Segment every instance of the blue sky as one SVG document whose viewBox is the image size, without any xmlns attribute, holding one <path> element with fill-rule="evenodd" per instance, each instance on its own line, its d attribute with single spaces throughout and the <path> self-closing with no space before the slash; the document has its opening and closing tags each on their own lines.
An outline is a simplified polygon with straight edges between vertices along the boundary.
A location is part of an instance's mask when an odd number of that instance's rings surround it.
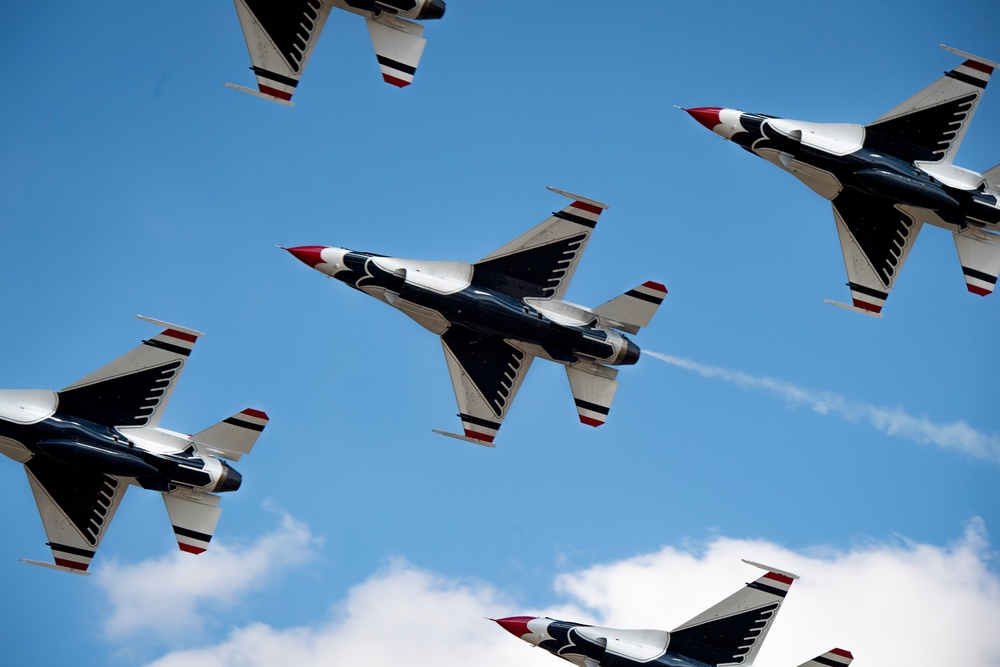
<svg viewBox="0 0 1000 667">
<path fill-rule="evenodd" d="M 473 627 L 491 642 L 451 656 L 424 633 L 426 656 L 501 666 L 518 642 L 480 617 L 566 608 L 602 622 L 673 627 L 754 576 L 737 558 L 780 557 L 813 571 L 797 572 L 822 589 L 822 574 L 856 562 L 929 563 L 898 584 L 930 613 L 947 607 L 912 588 L 941 580 L 942 564 L 969 566 L 969 595 L 956 603 L 974 622 L 937 637 L 941 644 L 975 646 L 976 622 L 1000 617 L 996 553 L 1000 528 L 1000 420 L 996 406 L 998 298 L 967 293 L 952 240 L 944 230 L 925 227 L 878 321 L 824 305 L 849 296 L 829 204 L 784 173 L 714 136 L 674 106 L 724 106 L 818 122 L 868 122 L 961 62 L 938 43 L 999 60 L 992 3 L 884 3 L 453 2 L 444 19 L 425 28 L 428 43 L 414 86 L 401 90 L 382 84 L 362 19 L 334 11 L 289 110 L 222 87 L 223 80 L 253 86 L 246 50 L 231 3 L 71 3 L 57 8 L 22 2 L 0 6 L 0 50 L 7 65 L 0 159 L 1 387 L 59 389 L 119 355 L 157 330 L 131 316 L 138 313 L 204 331 L 161 425 L 193 433 L 247 406 L 266 410 L 273 420 L 252 454 L 238 464 L 245 486 L 226 498 L 212 552 L 196 558 L 178 553 L 158 494 L 131 489 L 86 579 L 22 565 L 17 559 L 50 557 L 24 472 L 11 460 L 0 461 L 5 537 L 0 543 L 0 635 L 9 664 L 172 664 L 193 649 L 209 651 L 263 627 L 280 641 L 292 630 L 328 638 L 390 622 L 396 605 L 430 596 L 451 628 Z M 564 371 L 554 364 L 535 363 L 491 451 L 432 434 L 458 428 L 454 398 L 438 341 L 401 314 L 310 270 L 273 245 L 334 245 L 412 258 L 475 261 L 564 205 L 546 184 L 608 203 L 566 298 L 592 307 L 648 279 L 664 282 L 670 293 L 650 326 L 634 339 L 649 355 L 625 370 L 608 424 L 597 430 L 578 424 Z M 777 628 L 799 622 L 826 638 L 799 662 L 855 636 L 870 661 L 889 641 L 866 638 L 855 607 L 820 611 L 804 605 L 784 613 L 758 662 L 782 665 Z M 564 582 L 663 552 L 685 556 L 661 562 L 662 587 L 640 585 L 608 609 Z M 992 85 L 983 99 L 955 163 L 981 172 L 1000 161 L 1000 96 Z M 670 592 L 670 582 L 691 579 L 720 592 L 703 600 Z M 669 609 L 679 615 L 634 618 L 620 609 Z M 966 655 L 975 664 L 1000 664 L 996 652 Z M 899 643 L 925 639 L 912 625 L 900 628 Z M 871 605 L 860 583 L 850 605 Z"/>
</svg>

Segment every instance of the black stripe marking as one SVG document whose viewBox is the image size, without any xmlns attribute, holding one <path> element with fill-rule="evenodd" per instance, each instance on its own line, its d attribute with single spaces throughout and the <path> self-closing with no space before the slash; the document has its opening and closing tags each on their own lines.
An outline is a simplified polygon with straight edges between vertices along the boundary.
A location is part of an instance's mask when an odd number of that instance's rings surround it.
<svg viewBox="0 0 1000 667">
<path fill-rule="evenodd" d="M 191 350 L 180 346 L 153 339 L 149 340 L 142 340 L 143 344 L 187 357 L 190 355 Z"/>
<path fill-rule="evenodd" d="M 54 550 L 56 550 L 65 553 L 87 558 L 93 558 L 96 552 L 93 551 L 55 543 L 49 542 L 45 544 Z"/>
<path fill-rule="evenodd" d="M 563 211 L 553 212 L 554 217 L 555 217 L 569 221 L 585 226 L 592 229 L 596 227 L 596 222 L 580 216 Z"/>
<path fill-rule="evenodd" d="M 852 282 L 846 283 L 852 291 L 856 291 L 863 294 L 884 300 L 886 300 L 888 296 L 888 292 L 883 292 L 870 288 Z"/>
<path fill-rule="evenodd" d="M 500 428 L 501 424 L 497 422 L 493 422 L 485 419 L 480 418 L 463 413 L 459 413 L 458 415 L 463 422 L 467 422 L 471 424 L 496 430 Z"/>
<path fill-rule="evenodd" d="M 996 285 L 997 277 L 974 269 L 963 266 L 963 273 L 968 277 L 983 281 L 993 285 Z"/>
<path fill-rule="evenodd" d="M 823 656 L 820 656 L 813 659 L 813 661 L 831 667 L 844 667 L 844 662 L 839 662 Z"/>
<path fill-rule="evenodd" d="M 634 298 L 649 302 L 654 304 L 659 305 L 663 302 L 663 297 L 659 297 L 643 293 L 636 290 L 630 290 L 624 295 Z"/>
<path fill-rule="evenodd" d="M 399 71 L 410 75 L 414 75 L 416 71 L 415 67 L 391 59 L 377 54 L 377 59 L 379 64 Z"/>
<path fill-rule="evenodd" d="M 294 88 L 297 87 L 298 80 L 255 66 L 251 66 L 250 69 L 254 71 L 256 75 L 260 76 L 279 83 L 290 86 Z"/>
<path fill-rule="evenodd" d="M 210 542 L 212 535 L 199 532 L 174 525 L 173 528 L 176 535 L 206 542 Z"/>
<path fill-rule="evenodd" d="M 226 418 L 223 423 L 229 424 L 259 432 L 264 430 L 265 425 L 248 422 L 234 417 Z"/>
<path fill-rule="evenodd" d="M 746 585 L 748 587 L 783 598 L 787 595 L 787 591 L 757 582 L 751 582 Z"/>
<path fill-rule="evenodd" d="M 578 408 L 584 409 L 606 415 L 609 413 L 609 407 L 582 400 L 583 399 L 575 399 L 575 403 Z"/>
<path fill-rule="evenodd" d="M 976 87 L 984 89 L 986 86 L 987 82 L 963 73 L 954 70 L 945 73 L 947 77 L 952 78 Z"/>
</svg>

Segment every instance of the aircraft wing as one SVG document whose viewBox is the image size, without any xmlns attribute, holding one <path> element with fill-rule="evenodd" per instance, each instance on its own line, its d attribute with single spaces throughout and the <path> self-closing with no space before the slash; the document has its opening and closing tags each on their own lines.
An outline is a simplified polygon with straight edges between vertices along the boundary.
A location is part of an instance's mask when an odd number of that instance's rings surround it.
<svg viewBox="0 0 1000 667">
<path fill-rule="evenodd" d="M 767 572 L 737 592 L 670 632 L 669 650 L 710 665 L 731 664 L 742 664 L 749 665 L 753 663 L 789 589 L 797 575 L 749 561 L 743 561 Z"/>
<path fill-rule="evenodd" d="M 201 332 L 147 318 L 139 317 L 144 320 L 165 327 L 164 331 L 115 360 L 59 392 L 59 410 L 108 427 L 127 426 L 157 426 L 188 356 Z"/>
<path fill-rule="evenodd" d="M 951 163 L 965 134 L 994 68 L 1000 66 L 990 61 L 941 45 L 946 49 L 966 58 L 963 63 L 920 92 L 880 117 L 866 127 L 867 134 L 866 145 L 879 149 L 882 143 L 891 143 L 894 155 L 913 161 L 940 162 Z"/>
<path fill-rule="evenodd" d="M 841 245 L 853 300 L 854 308 L 873 315 L 879 314 L 899 272 L 903 265 L 922 225 L 914 216 L 901 207 L 879 198 L 868 196 L 851 191 L 845 191 L 833 201 L 833 212 Z M 844 304 L 829 302 L 839 306 Z"/>
<path fill-rule="evenodd" d="M 500 338 L 486 334 L 480 334 L 458 326 L 452 326 L 441 338 L 448 367 L 459 408 L 465 436 L 436 431 L 441 434 L 468 440 L 491 447 L 498 430 L 527 372 L 534 357 Z"/>
<path fill-rule="evenodd" d="M 602 210 L 608 208 L 605 204 L 549 188 L 574 200 L 572 204 L 555 213 L 540 224 L 474 264 L 473 282 L 499 291 L 517 298 L 531 297 L 562 298 L 566 291 Z"/>
<path fill-rule="evenodd" d="M 277 2 L 266 0 L 234 0 L 236 8 L 258 84 L 259 92 L 231 84 L 226 85 L 236 89 L 289 105 L 296 88 L 331 9 L 331 5 L 318 0 L 284 0 Z"/>
<path fill-rule="evenodd" d="M 55 564 L 23 559 L 28 563 L 79 573 L 85 573 L 127 489 L 127 485 L 114 477 L 57 462 L 43 455 L 35 455 L 24 467 L 42 519 Z"/>
</svg>

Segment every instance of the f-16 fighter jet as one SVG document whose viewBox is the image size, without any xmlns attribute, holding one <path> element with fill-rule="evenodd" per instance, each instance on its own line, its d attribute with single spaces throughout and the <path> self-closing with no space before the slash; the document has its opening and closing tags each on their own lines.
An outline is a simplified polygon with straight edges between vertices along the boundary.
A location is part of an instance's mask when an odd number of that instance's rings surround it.
<svg viewBox="0 0 1000 667">
<path fill-rule="evenodd" d="M 641 350 L 617 330 L 632 334 L 648 324 L 667 292 L 663 285 L 652 281 L 645 283 L 592 310 L 562 300 L 605 204 L 550 188 L 574 201 L 534 228 L 474 264 L 400 259 L 333 247 L 307 246 L 286 249 L 311 267 L 395 307 L 440 337 L 460 411 L 465 436 L 439 431 L 434 432 L 490 447 L 535 356 L 564 364 L 581 422 L 595 427 L 604 423 L 617 388 L 617 370 L 608 366 L 635 364 Z"/>
<path fill-rule="evenodd" d="M 792 174 L 819 195 L 831 201 L 853 299 L 853 306 L 831 301 L 827 303 L 878 316 L 924 222 L 952 231 L 969 292 L 985 296 L 993 291 L 1000 269 L 1000 237 L 988 231 L 1000 230 L 1000 164 L 982 174 L 953 165 L 953 161 L 996 63 L 941 45 L 966 60 L 925 89 L 867 125 L 810 123 L 721 108 L 696 108 L 685 110 L 705 127 Z"/>
<path fill-rule="evenodd" d="M 201 333 L 148 318 L 139 318 L 166 329 L 136 348 L 60 391 L 36 390 L 0 390 L 0 452 L 24 465 L 53 554 L 54 564 L 24 559 L 28 563 L 85 575 L 129 484 L 161 492 L 180 550 L 196 554 L 206 551 L 221 514 L 218 493 L 238 490 L 242 476 L 221 458 L 237 461 L 250 451 L 269 420 L 265 413 L 249 408 L 194 435 L 184 435 L 157 427 L 192 347 Z"/>
<path fill-rule="evenodd" d="M 670 632 L 659 630 L 622 630 L 542 618 L 524 616 L 494 619 L 502 627 L 519 638 L 581 667 L 634 667 L 640 665 L 663 667 L 697 667 L 752 664 L 789 588 L 798 576 L 749 561 L 743 561 L 767 571 L 764 575 L 729 597 Z M 804 663 L 799 667 L 848 667 L 854 658 L 850 652 L 837 648 Z"/>
<path fill-rule="evenodd" d="M 445 12 L 445 0 L 234 0 L 260 92 L 227 82 L 229 87 L 290 106 L 292 97 L 331 9 L 336 8 L 365 17 L 384 81 L 403 88 L 412 82 L 426 42 L 422 35 L 424 27 L 407 19 L 425 20 L 441 18 Z"/>
</svg>

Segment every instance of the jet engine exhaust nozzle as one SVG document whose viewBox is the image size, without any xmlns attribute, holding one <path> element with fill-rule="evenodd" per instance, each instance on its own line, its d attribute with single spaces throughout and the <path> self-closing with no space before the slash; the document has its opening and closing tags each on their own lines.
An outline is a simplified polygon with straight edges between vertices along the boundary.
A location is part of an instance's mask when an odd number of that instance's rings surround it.
<svg viewBox="0 0 1000 667">
<path fill-rule="evenodd" d="M 214 490 L 216 492 L 224 492 L 235 491 L 239 489 L 242 483 L 242 475 L 228 464 L 224 461 L 220 461 L 222 464 L 222 472 Z"/>
<path fill-rule="evenodd" d="M 429 0 L 422 9 L 417 17 L 418 20 L 425 20 L 438 19 L 442 18 L 446 10 L 446 4 L 444 0 Z"/>
</svg>

